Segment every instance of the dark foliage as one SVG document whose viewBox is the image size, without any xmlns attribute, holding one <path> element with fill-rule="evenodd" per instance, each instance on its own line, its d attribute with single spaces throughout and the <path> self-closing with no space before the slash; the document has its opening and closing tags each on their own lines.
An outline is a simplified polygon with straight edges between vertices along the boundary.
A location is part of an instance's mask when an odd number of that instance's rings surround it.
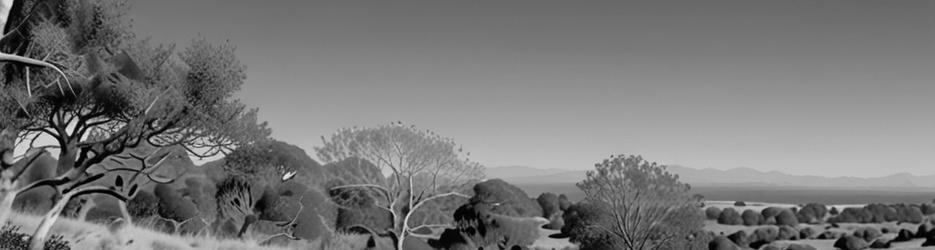
<svg viewBox="0 0 935 250">
<path fill-rule="evenodd" d="M 848 235 L 843 237 L 842 237 L 835 242 L 833 246 L 839 249 L 844 250 L 859 250 L 868 248 L 870 244 L 864 240 L 858 237 Z"/>
<path fill-rule="evenodd" d="M 585 202 L 579 202 L 569 207 L 565 212 L 564 217 L 565 224 L 561 230 L 562 234 L 568 236 L 570 241 L 581 244 L 581 249 L 613 249 L 616 243 L 610 235 L 607 235 L 607 232 L 588 230 L 588 226 L 597 224 L 598 220 L 606 219 L 600 214 L 604 213 L 600 208 L 592 204 Z"/>
<path fill-rule="evenodd" d="M 159 206 L 159 199 L 151 193 L 147 191 L 139 191 L 134 198 L 129 200 L 127 203 L 127 210 L 131 217 L 136 218 L 142 218 L 149 217 L 156 214 L 158 210 Z"/>
<path fill-rule="evenodd" d="M 499 179 L 492 179 L 477 184 L 473 187 L 474 195 L 469 201 L 470 204 L 490 204 L 490 212 L 494 214 L 521 217 L 534 217 L 541 216 L 543 213 L 538 204 L 528 198 L 529 197 L 523 190 L 504 181 Z"/>
<path fill-rule="evenodd" d="M 779 238 L 779 231 L 777 227 L 773 226 L 767 226 L 755 229 L 748 237 L 745 242 L 750 243 L 751 247 L 757 248 L 760 246 L 771 243 Z M 738 236 L 732 236 L 735 237 L 740 237 Z"/>
<path fill-rule="evenodd" d="M 776 225 L 783 225 L 794 226 L 792 227 L 798 226 L 799 221 L 797 219 L 795 214 L 792 210 L 784 209 L 776 216 Z"/>
<path fill-rule="evenodd" d="M 743 225 L 749 226 L 753 226 L 762 224 L 764 220 L 763 221 L 762 215 L 758 212 L 754 211 L 750 209 L 746 209 L 741 215 L 743 221 Z"/>
<path fill-rule="evenodd" d="M 20 232 L 20 227 L 7 224 L 0 228 L 0 249 L 9 250 L 25 250 L 29 249 L 29 244 L 32 237 L 31 235 Z M 46 241 L 43 249 L 48 250 L 70 250 L 71 248 L 69 243 L 63 239 L 63 236 L 59 235 L 53 235 Z"/>
<path fill-rule="evenodd" d="M 559 197 L 559 208 L 563 211 L 567 210 L 572 204 L 572 202 L 570 202 L 565 194 L 560 194 Z"/>
<path fill-rule="evenodd" d="M 721 209 L 717 207 L 709 207 L 705 209 L 705 214 L 707 219 L 710 220 L 717 220 L 721 213 Z"/>
<path fill-rule="evenodd" d="M 742 248 L 736 244 L 725 236 L 716 236 L 708 245 L 708 249 L 711 250 L 739 250 Z"/>
<path fill-rule="evenodd" d="M 734 204 L 734 206 L 742 207 L 746 206 L 746 203 L 743 201 L 736 201 Z"/>
<path fill-rule="evenodd" d="M 716 221 L 720 224 L 729 225 L 742 225 L 743 221 L 740 214 L 732 208 L 724 208 Z"/>
<path fill-rule="evenodd" d="M 549 219 L 552 215 L 561 211 L 559 201 L 559 196 L 553 193 L 546 192 L 541 194 L 537 197 L 537 201 L 543 212 L 541 216 Z"/>
<path fill-rule="evenodd" d="M 741 230 L 733 233 L 726 237 L 739 246 L 744 247 L 750 246 L 750 238 L 749 238 L 747 233 L 746 232 Z"/>
<path fill-rule="evenodd" d="M 163 218 L 174 220 L 180 222 L 184 221 L 195 216 L 197 212 L 195 204 L 189 199 L 182 196 L 172 185 L 166 184 L 158 184 L 154 191 L 155 196 L 159 199 L 159 206 L 156 212 Z"/>
</svg>

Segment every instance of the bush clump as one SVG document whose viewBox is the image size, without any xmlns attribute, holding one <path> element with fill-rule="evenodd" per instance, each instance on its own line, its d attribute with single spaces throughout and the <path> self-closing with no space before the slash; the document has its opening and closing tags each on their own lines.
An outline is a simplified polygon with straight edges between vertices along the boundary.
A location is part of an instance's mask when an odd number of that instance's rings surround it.
<svg viewBox="0 0 935 250">
<path fill-rule="evenodd" d="M 741 216 L 743 221 L 743 225 L 748 226 L 753 226 L 762 224 L 763 220 L 762 215 L 759 213 L 750 209 L 748 209 L 743 212 Z"/>
<path fill-rule="evenodd" d="M 707 219 L 712 220 L 717 220 L 720 215 L 722 211 L 720 208 L 714 207 L 709 207 L 705 209 L 705 214 Z"/>
<path fill-rule="evenodd" d="M 735 205 L 733 206 L 742 207 L 746 206 L 746 203 L 743 201 L 737 201 L 733 204 Z"/>
<path fill-rule="evenodd" d="M 738 212 L 732 208 L 724 208 L 718 217 L 717 221 L 719 224 L 730 225 L 743 225 L 743 220 Z"/>
<path fill-rule="evenodd" d="M 783 209 L 776 217 L 776 225 L 786 225 L 796 227 L 799 223 L 799 222 L 795 214 L 792 210 L 787 209 Z"/>
</svg>

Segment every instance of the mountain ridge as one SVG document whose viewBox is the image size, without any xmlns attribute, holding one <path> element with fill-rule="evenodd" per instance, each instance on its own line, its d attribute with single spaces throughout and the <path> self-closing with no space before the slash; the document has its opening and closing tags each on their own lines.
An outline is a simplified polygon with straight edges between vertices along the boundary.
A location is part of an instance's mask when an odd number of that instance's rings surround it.
<svg viewBox="0 0 935 250">
<path fill-rule="evenodd" d="M 699 169 L 677 165 L 668 165 L 668 171 L 679 175 L 682 181 L 694 185 L 714 186 L 719 185 L 748 185 L 794 187 L 821 187 L 832 188 L 845 187 L 854 188 L 861 187 L 884 188 L 935 188 L 935 175 L 914 175 L 910 173 L 902 172 L 880 177 L 861 177 L 843 176 L 831 177 L 812 175 L 803 175 L 787 174 L 777 170 L 765 171 L 744 167 L 733 168 L 724 170 L 712 168 Z M 574 183 L 584 179 L 586 170 L 581 170 L 539 169 L 534 167 L 522 166 L 509 166 L 508 168 L 496 167 L 485 169 L 488 178 L 499 178 L 514 183 L 534 184 L 541 183 Z"/>
</svg>

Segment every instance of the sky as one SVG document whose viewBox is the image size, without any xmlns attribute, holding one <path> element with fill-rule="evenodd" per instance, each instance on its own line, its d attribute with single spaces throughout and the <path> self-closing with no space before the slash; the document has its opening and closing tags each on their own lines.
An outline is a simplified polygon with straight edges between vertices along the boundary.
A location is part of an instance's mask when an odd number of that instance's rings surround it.
<svg viewBox="0 0 935 250">
<path fill-rule="evenodd" d="M 300 146 L 313 155 L 322 137 L 343 127 L 379 125 L 401 120 L 452 138 L 471 151 L 473 159 L 487 166 L 523 165 L 542 168 L 587 169 L 612 154 L 639 154 L 652 161 L 701 168 L 727 169 L 741 167 L 798 174 L 871 177 L 898 173 L 935 174 L 935 27 L 935 1 L 811 0 L 758 1 L 743 0 L 559 1 L 546 0 L 412 1 L 381 1 L 129 0 L 135 31 L 156 41 L 183 45 L 199 35 L 216 42 L 228 41 L 237 46 L 237 55 L 247 67 L 248 80 L 238 98 L 259 110 L 261 119 L 268 121 L 277 139 Z"/>
</svg>

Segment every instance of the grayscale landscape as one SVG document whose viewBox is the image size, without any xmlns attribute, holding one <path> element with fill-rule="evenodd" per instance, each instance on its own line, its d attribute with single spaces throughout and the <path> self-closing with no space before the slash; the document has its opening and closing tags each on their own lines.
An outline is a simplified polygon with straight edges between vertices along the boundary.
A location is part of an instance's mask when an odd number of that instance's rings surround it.
<svg viewBox="0 0 935 250">
<path fill-rule="evenodd" d="M 812 250 L 935 249 L 935 0 L 829 0 L 395 0 L 0 0 L 0 250 L 727 250 Z"/>
</svg>

